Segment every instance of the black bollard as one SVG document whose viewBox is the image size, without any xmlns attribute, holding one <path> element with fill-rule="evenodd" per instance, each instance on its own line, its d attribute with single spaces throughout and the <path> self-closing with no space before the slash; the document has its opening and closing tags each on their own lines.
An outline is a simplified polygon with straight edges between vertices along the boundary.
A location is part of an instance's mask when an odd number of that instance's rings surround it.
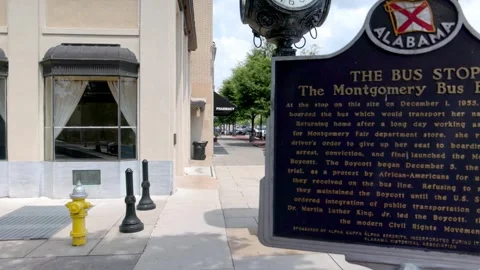
<svg viewBox="0 0 480 270">
<path fill-rule="evenodd" d="M 120 232 L 125 233 L 133 233 L 141 231 L 144 229 L 144 225 L 141 221 L 136 215 L 135 209 L 135 205 L 136 199 L 134 195 L 133 180 L 133 171 L 130 169 L 126 169 L 126 189 L 127 193 L 125 198 L 126 208 L 126 214 L 119 228 Z"/>
<path fill-rule="evenodd" d="M 137 206 L 137 210 L 142 211 L 155 209 L 156 207 L 155 203 L 153 201 L 150 197 L 150 191 L 149 193 L 150 183 L 148 177 L 148 161 L 143 159 L 142 163 L 143 177 L 142 185 L 141 183 L 142 189 L 142 196 Z"/>
</svg>

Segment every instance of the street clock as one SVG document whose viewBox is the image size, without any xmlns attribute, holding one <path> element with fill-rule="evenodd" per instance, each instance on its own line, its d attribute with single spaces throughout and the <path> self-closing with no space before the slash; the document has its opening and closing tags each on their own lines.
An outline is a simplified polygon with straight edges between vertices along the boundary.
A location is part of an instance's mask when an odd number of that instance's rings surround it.
<svg viewBox="0 0 480 270">
<path fill-rule="evenodd" d="M 255 38 L 265 37 L 267 41 L 276 45 L 278 49 L 274 52 L 278 56 L 295 55 L 296 50 L 291 47 L 305 38 L 304 35 L 310 32 L 313 38 L 316 38 L 316 28 L 321 26 L 325 21 L 329 11 L 331 0 L 240 0 L 240 16 L 243 24 L 248 24 L 251 28 Z"/>
<path fill-rule="evenodd" d="M 297 10 L 301 10 L 307 8 L 316 2 L 315 0 L 271 0 L 274 4 L 279 6 L 288 10 L 293 10 L 293 11 Z"/>
</svg>

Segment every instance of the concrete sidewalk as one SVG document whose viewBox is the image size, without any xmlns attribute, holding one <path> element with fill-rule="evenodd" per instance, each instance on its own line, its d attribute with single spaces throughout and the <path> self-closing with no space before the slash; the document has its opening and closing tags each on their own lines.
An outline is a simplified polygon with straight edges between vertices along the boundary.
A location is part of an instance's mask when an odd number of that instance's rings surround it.
<svg viewBox="0 0 480 270">
<path fill-rule="evenodd" d="M 215 179 L 208 176 L 196 175 L 180 177 L 175 180 L 176 192 L 170 197 L 152 197 L 157 205 L 157 209 L 150 211 L 137 211 L 137 215 L 145 225 L 145 229 L 141 232 L 130 234 L 119 234 L 119 226 L 124 218 L 125 206 L 123 198 L 107 200 L 89 200 L 94 206 L 89 212 L 86 223 L 88 232 L 87 245 L 80 247 L 71 247 L 70 224 L 60 229 L 48 239 L 7 241 L 0 241 L 0 269 L 40 270 L 63 269 L 96 269 L 135 270 L 152 269 L 179 270 L 243 270 L 264 269 L 287 270 L 364 270 L 369 269 L 347 263 L 342 255 L 313 253 L 290 250 L 267 248 L 258 241 L 257 235 L 259 198 L 259 181 L 264 174 L 264 167 L 261 163 L 263 155 L 260 149 L 245 142 L 228 140 L 219 144 L 227 154 L 218 158 L 214 171 Z M 69 200 L 52 200 L 44 198 L 32 199 L 0 199 L 0 218 L 24 206 L 63 206 Z M 250 162 L 256 165 L 244 165 Z"/>
<path fill-rule="evenodd" d="M 332 254 L 323 254 L 268 248 L 262 245 L 257 239 L 258 213 L 258 190 L 259 180 L 264 170 L 264 166 L 217 166 L 214 171 L 217 178 L 216 187 L 202 184 L 200 189 L 179 189 L 168 201 L 159 219 L 146 248 L 135 268 L 137 270 L 150 269 L 195 270 L 213 269 L 220 270 L 240 270 L 263 269 L 289 270 L 293 269 L 312 270 L 363 270 L 367 268 L 352 265 L 346 262 L 343 256 Z"/>
<path fill-rule="evenodd" d="M 305 252 L 300 251 L 270 248 L 263 246 L 259 241 L 257 235 L 258 218 L 259 196 L 259 181 L 264 174 L 265 166 L 217 166 L 215 168 L 218 184 L 219 195 L 225 219 L 227 236 L 234 264 L 236 270 L 259 269 L 272 269 L 285 270 L 290 269 L 327 270 L 366 270 L 367 268 L 350 264 L 346 262 L 344 256 L 335 254 L 328 254 Z"/>
<path fill-rule="evenodd" d="M 50 269 L 147 269 L 192 270 L 215 269 L 221 270 L 274 269 L 309 269 L 314 270 L 367 269 L 348 265 L 340 255 L 312 253 L 268 248 L 261 245 L 256 236 L 258 215 L 258 178 L 254 175 L 263 169 L 262 166 L 243 167 L 217 167 L 218 189 L 204 184 L 200 188 L 180 189 L 171 197 L 154 197 L 158 209 L 144 212 L 136 211 L 139 217 L 146 226 L 142 232 L 131 234 L 119 234 L 118 227 L 122 221 L 125 209 L 123 199 L 107 200 L 90 200 L 96 206 L 90 210 L 87 218 L 88 240 L 87 245 L 80 247 L 72 247 L 69 234 L 71 227 L 67 226 L 47 240 L 0 241 L 0 269 L 33 269 L 37 270 Z M 42 198 L 25 200 L 13 199 L 0 199 L 2 216 L 25 205 L 63 205 L 68 200 L 53 200 Z"/>
<path fill-rule="evenodd" d="M 167 197 L 153 197 L 158 209 L 146 212 L 137 211 L 137 215 L 145 225 L 145 229 L 141 232 L 133 234 L 120 234 L 118 228 L 123 219 L 125 211 L 124 199 L 100 200 L 88 200 L 95 206 L 89 210 L 86 222 L 88 233 L 86 245 L 79 247 L 71 247 L 71 239 L 69 234 L 71 230 L 71 224 L 57 231 L 50 239 L 30 240 L 0 241 L 0 269 L 33 269 L 37 270 L 52 269 L 133 269 L 149 240 L 150 236 L 167 201 Z M 0 199 L 0 215 L 4 216 L 24 206 L 64 206 L 68 200 L 53 200 L 45 198 L 31 199 L 6 199 Z M 67 215 L 69 210 L 65 209 Z"/>
</svg>

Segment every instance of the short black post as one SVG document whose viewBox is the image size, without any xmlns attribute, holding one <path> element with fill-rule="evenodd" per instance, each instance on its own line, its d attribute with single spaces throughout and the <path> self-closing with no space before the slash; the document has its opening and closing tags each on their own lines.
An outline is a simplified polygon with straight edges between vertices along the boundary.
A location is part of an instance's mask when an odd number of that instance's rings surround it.
<svg viewBox="0 0 480 270">
<path fill-rule="evenodd" d="M 143 159 L 142 163 L 143 177 L 142 185 L 141 183 L 142 189 L 142 196 L 137 206 L 137 210 L 142 211 L 155 209 L 156 207 L 155 203 L 153 201 L 150 196 L 149 187 L 150 189 L 150 183 L 148 177 L 148 161 Z"/>
<path fill-rule="evenodd" d="M 133 233 L 141 231 L 144 229 L 144 225 L 141 221 L 136 215 L 135 209 L 135 205 L 136 199 L 134 195 L 133 180 L 133 171 L 130 169 L 126 169 L 126 189 L 127 193 L 125 198 L 126 208 L 126 214 L 119 228 L 120 232 L 125 233 Z"/>
</svg>

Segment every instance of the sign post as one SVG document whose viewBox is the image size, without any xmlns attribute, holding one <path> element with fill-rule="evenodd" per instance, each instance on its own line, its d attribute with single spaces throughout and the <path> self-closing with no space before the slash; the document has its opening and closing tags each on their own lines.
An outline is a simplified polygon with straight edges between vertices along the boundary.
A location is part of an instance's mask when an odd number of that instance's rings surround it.
<svg viewBox="0 0 480 270">
<path fill-rule="evenodd" d="M 261 182 L 259 238 L 265 246 L 313 251 L 346 254 L 347 261 L 379 270 L 407 269 L 424 270 L 476 270 L 480 268 L 480 123 L 480 36 L 466 21 L 457 0 L 380 0 L 373 6 L 360 33 L 347 47 L 332 55 L 304 57 L 278 57 L 273 60 L 273 76 L 272 107 L 266 156 L 266 176 Z"/>
</svg>

